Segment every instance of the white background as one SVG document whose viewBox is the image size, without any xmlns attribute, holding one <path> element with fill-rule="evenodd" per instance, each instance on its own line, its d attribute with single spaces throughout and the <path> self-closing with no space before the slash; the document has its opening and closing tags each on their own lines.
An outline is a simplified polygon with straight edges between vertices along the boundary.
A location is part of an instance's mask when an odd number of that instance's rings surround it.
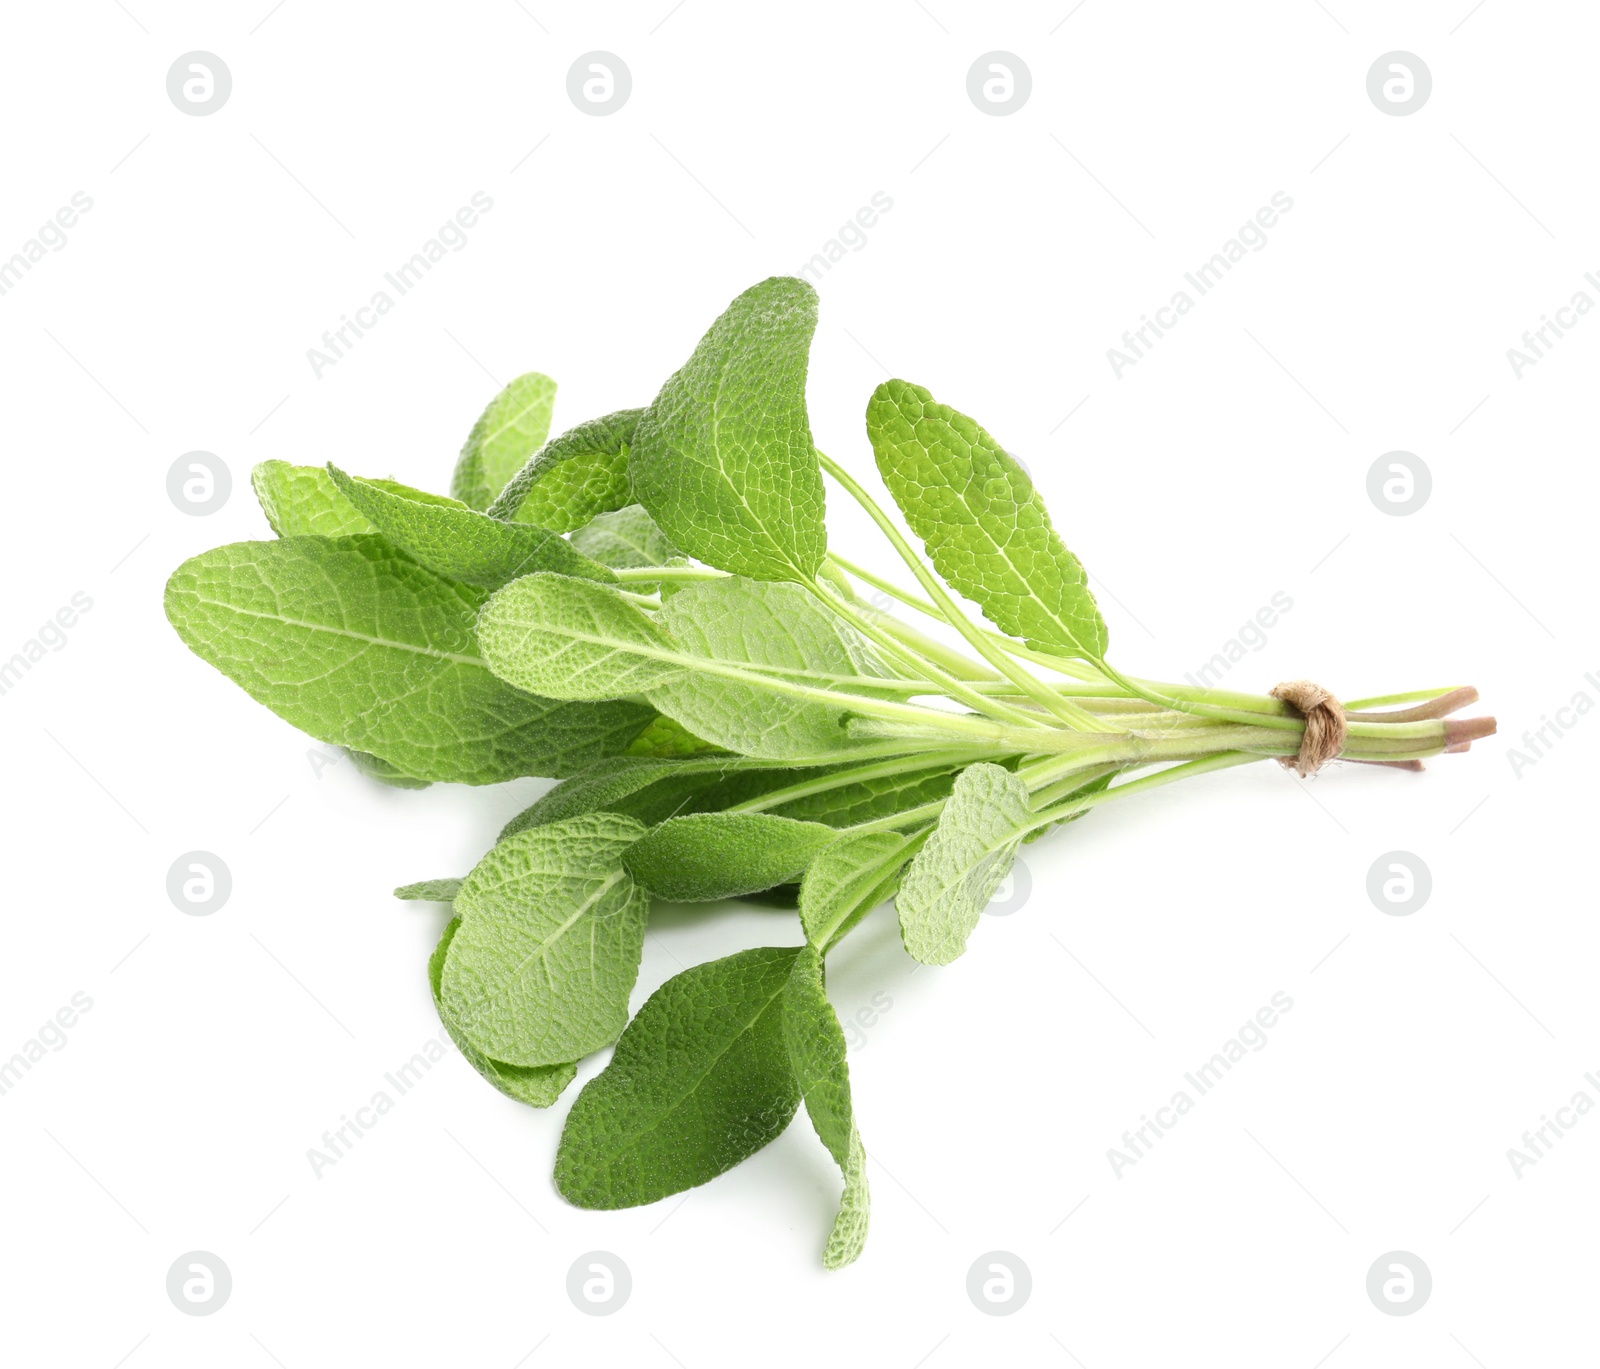
<svg viewBox="0 0 1600 1369">
<path fill-rule="evenodd" d="M 0 702 L 8 784 L 1 1057 L 81 991 L 94 1007 L 0 1102 L 5 1358 L 66 1366 L 391 1364 L 723 1366 L 844 1360 L 884 1366 L 1248 1364 L 1505 1366 L 1549 1361 L 1591 1345 L 1598 1120 L 1585 1119 L 1519 1179 L 1505 1152 L 1600 1070 L 1590 792 L 1579 780 L 1600 735 L 1593 713 L 1518 777 L 1508 750 L 1600 669 L 1591 603 L 1598 322 L 1585 319 L 1519 380 L 1505 353 L 1600 268 L 1593 146 L 1600 19 L 1581 3 L 1079 4 L 813 3 L 342 5 L 88 3 L 8 7 L 0 77 L 6 143 L 0 257 L 17 250 L 78 190 L 94 207 L 1 301 L 6 657 L 80 590 L 94 607 Z M 891 999 L 850 1059 L 875 1200 L 867 1254 L 842 1274 L 819 1268 L 839 1177 L 805 1124 L 715 1184 L 647 1210 L 589 1214 L 563 1205 L 548 1177 L 565 1107 L 538 1114 L 495 1094 L 453 1053 L 338 1165 L 315 1178 L 305 1153 L 438 1030 L 423 971 L 443 910 L 391 900 L 395 883 L 463 873 L 541 784 L 399 793 L 363 780 L 185 651 L 161 616 L 163 579 L 187 555 L 269 532 L 247 489 L 250 465 L 272 457 L 443 487 L 465 431 L 500 383 L 533 368 L 560 380 L 557 427 L 647 400 L 733 295 L 767 274 L 794 271 L 880 190 L 894 207 L 825 277 L 809 394 L 819 446 L 865 475 L 864 401 L 890 372 L 978 417 L 1026 462 L 1098 586 L 1122 669 L 1172 679 L 1197 668 L 1279 590 L 1294 607 L 1227 679 L 1251 690 L 1308 675 L 1343 695 L 1474 682 L 1502 734 L 1415 776 L 1342 764 L 1305 783 L 1264 763 L 1116 806 L 1027 850 L 1033 896 L 1015 915 L 986 919 L 959 964 L 915 974 L 884 909 L 835 957 L 830 984 L 841 1014 Z M 1120 379 L 1105 353 L 1280 190 L 1294 201 L 1267 241 Z M 1145 1159 L 1116 1177 L 1105 1153 L 1279 990 L 1294 1009 Z M 449 258 L 319 380 L 305 354 L 479 190 L 495 205 Z M 685 963 L 799 937 L 792 914 L 735 908 L 655 919 L 634 1003 Z M 163 1288 L 169 1264 L 192 1249 L 220 1255 L 235 1287 L 216 1316 L 180 1316 Z M 632 1299 L 612 1317 L 582 1316 L 564 1292 L 568 1265 L 598 1248 L 630 1266 Z M 164 892 L 168 866 L 197 848 L 227 863 L 234 892 L 212 917 L 183 916 Z M 1383 1316 L 1364 1292 L 1371 1262 L 1392 1249 L 1420 1256 L 1435 1286 L 1415 1316 Z M 964 1293 L 973 1260 L 1000 1249 L 1028 1265 L 1034 1291 L 1015 1316 L 982 1316 Z M 1384 916 L 1366 896 L 1368 866 L 1396 848 L 1422 857 L 1434 892 L 1414 916 Z M 1420 513 L 1388 517 L 1365 493 L 1371 462 L 1399 448 L 1427 462 L 1434 492 Z M 589 117 L 567 98 L 566 70 L 591 49 L 623 57 L 634 91 L 616 115 Z M 166 496 L 168 466 L 198 448 L 228 464 L 234 494 L 210 517 L 186 516 Z M 1373 60 L 1400 48 L 1432 69 L 1432 98 L 1408 118 L 1381 113 L 1365 90 Z M 221 56 L 234 90 L 217 114 L 188 117 L 166 95 L 167 68 L 192 49 Z M 1033 75 L 1026 106 L 993 118 L 967 98 L 967 68 L 992 49 L 1017 54 Z M 884 565 L 859 518 L 834 498 L 834 542 Z"/>
</svg>

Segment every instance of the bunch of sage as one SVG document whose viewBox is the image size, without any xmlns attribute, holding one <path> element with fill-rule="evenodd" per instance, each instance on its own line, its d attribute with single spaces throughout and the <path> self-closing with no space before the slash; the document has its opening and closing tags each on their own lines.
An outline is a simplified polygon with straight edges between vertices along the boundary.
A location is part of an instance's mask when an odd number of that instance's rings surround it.
<svg viewBox="0 0 1600 1369">
<path fill-rule="evenodd" d="M 1471 689 L 1431 689 L 1314 707 L 1291 689 L 1260 695 L 1128 677 L 1107 660 L 1108 633 L 1080 562 L 1062 541 L 1027 473 L 981 425 L 907 381 L 880 384 L 867 405 L 866 437 L 905 530 L 849 472 L 814 448 L 804 395 L 817 296 L 801 279 L 770 278 L 736 298 L 649 406 L 592 419 L 549 440 L 555 383 L 529 373 L 498 394 L 469 433 L 447 497 L 346 471 L 264 462 L 252 482 L 277 540 L 226 545 L 184 563 L 166 586 L 167 616 L 193 650 L 294 726 L 351 751 L 369 775 L 400 787 L 546 776 L 560 781 L 513 821 L 467 876 L 404 886 L 398 896 L 449 903 L 453 914 L 427 967 L 438 1012 L 465 1057 L 500 1091 L 539 1108 L 552 1105 L 589 1054 L 616 1049 L 569 1110 L 554 1172 L 559 1191 L 578 1206 L 615 1209 L 654 1201 L 713 1179 L 781 1134 L 801 1105 L 843 1175 L 843 1200 L 823 1257 L 831 1268 L 853 1261 L 866 1238 L 868 1191 L 840 1024 L 826 994 L 826 964 L 862 919 L 892 898 L 906 952 L 933 966 L 958 958 L 1022 845 L 1102 805 L 1207 772 L 1275 756 L 1305 769 L 1313 723 L 1317 756 L 1412 767 L 1493 731 L 1493 720 L 1448 717 L 1477 696 Z M 674 975 L 629 1018 L 652 899 L 709 902 L 753 896 L 799 913 L 772 940 Z M 905 588 L 828 548 L 824 475 L 863 507 L 915 579 Z M 943 629 L 933 636 L 882 606 L 894 602 Z"/>
</svg>

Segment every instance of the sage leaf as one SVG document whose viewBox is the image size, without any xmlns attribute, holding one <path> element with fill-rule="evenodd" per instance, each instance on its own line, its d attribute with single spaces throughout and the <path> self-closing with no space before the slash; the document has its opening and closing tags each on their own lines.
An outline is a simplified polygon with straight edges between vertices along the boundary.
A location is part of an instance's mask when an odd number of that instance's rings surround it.
<svg viewBox="0 0 1600 1369">
<path fill-rule="evenodd" d="M 933 832 L 905 872 L 895 899 L 903 941 L 908 953 L 922 964 L 939 965 L 951 962 L 964 952 L 967 940 L 1007 872 L 1032 821 L 1027 785 L 1014 774 L 997 765 L 981 762 L 962 771 Z"/>
<path fill-rule="evenodd" d="M 847 827 L 876 821 L 948 797 L 958 772 L 955 768 L 942 766 L 854 782 L 784 802 L 762 810 L 778 815 L 824 823 L 836 827 Z"/>
<path fill-rule="evenodd" d="M 676 545 L 706 564 L 755 579 L 811 581 L 825 556 L 824 493 L 805 404 L 807 362 L 817 317 L 817 294 L 807 282 L 795 277 L 772 277 L 739 295 L 706 333 L 689 360 L 663 387 L 639 422 L 629 460 L 633 494 Z"/>
<path fill-rule="evenodd" d="M 453 902 L 463 882 L 462 878 L 443 878 L 416 882 L 396 888 L 393 892 L 397 899 L 411 901 L 427 901 L 449 903 Z"/>
<path fill-rule="evenodd" d="M 795 586 L 731 577 L 689 585 L 650 616 L 606 586 L 539 572 L 511 582 L 492 597 L 479 620 L 478 639 L 485 658 L 497 675 L 515 686 L 547 697 L 592 700 L 642 693 L 662 712 L 705 741 L 755 758 L 794 761 L 831 759 L 855 745 L 845 732 L 846 709 L 829 702 L 770 690 L 761 679 L 730 678 L 729 671 L 754 671 L 795 685 L 833 689 L 849 686 L 860 673 L 877 678 L 889 673 L 867 644 Z"/>
<path fill-rule="evenodd" d="M 526 523 L 564 533 L 584 527 L 597 515 L 620 509 L 632 501 L 627 458 L 642 409 L 623 410 L 579 425 L 540 447 L 506 484 L 486 510 L 491 517 Z"/>
<path fill-rule="evenodd" d="M 543 444 L 549 432 L 557 385 L 549 376 L 531 372 L 515 378 L 487 406 L 469 434 L 458 459 L 451 482 L 451 495 L 474 510 L 487 509 L 503 487 Z"/>
<path fill-rule="evenodd" d="M 683 760 L 619 757 L 597 762 L 582 774 L 563 781 L 509 821 L 500 833 L 502 839 L 514 832 L 588 812 L 603 811 L 623 813 L 650 827 L 678 813 L 700 795 L 713 791 L 730 775 L 746 776 L 777 788 L 799 773 L 775 762 L 755 761 L 743 757 L 713 756 Z M 727 804 L 714 801 L 712 806 L 721 808 Z"/>
<path fill-rule="evenodd" d="M 666 600 L 655 621 L 688 655 L 753 667 L 796 683 L 826 688 L 848 687 L 854 675 L 893 676 L 866 641 L 797 586 L 732 577 L 690 584 Z M 652 703 L 692 732 L 730 750 L 751 756 L 794 761 L 826 758 L 854 746 L 844 731 L 846 712 L 829 703 L 774 694 L 758 685 L 691 670 L 664 677 L 651 690 Z"/>
<path fill-rule="evenodd" d="M 432 781 L 411 776 L 389 762 L 371 753 L 345 748 L 346 754 L 350 757 L 358 772 L 387 786 L 404 789 L 420 789 L 429 787 Z"/>
<path fill-rule="evenodd" d="M 478 622 L 478 640 L 486 660 L 499 677 L 522 689 L 552 697 L 579 700 L 598 700 L 645 693 L 683 673 L 685 660 L 659 622 L 607 587 L 563 575 L 535 573 L 512 582 L 491 597 Z"/>
<path fill-rule="evenodd" d="M 191 559 L 175 570 L 166 587 L 166 614 L 186 645 L 281 717 L 317 739 L 374 754 L 413 778 L 486 785 L 525 775 L 564 776 L 627 748 L 652 715 L 643 704 L 620 701 L 595 704 L 564 703 L 521 692 L 494 676 L 479 653 L 473 630 L 484 592 L 443 579 L 406 557 L 379 535 L 339 538 L 301 537 L 226 545 Z"/>
<path fill-rule="evenodd" d="M 674 901 L 706 901 L 734 897 L 770 888 L 794 879 L 839 834 L 828 826 L 759 813 L 714 812 L 674 817 L 656 826 L 625 853 L 622 860 L 637 881 L 659 896 Z"/>
<path fill-rule="evenodd" d="M 658 714 L 634 740 L 626 750 L 625 755 L 650 758 L 673 758 L 725 753 L 722 748 L 695 736 L 675 720 Z"/>
<path fill-rule="evenodd" d="M 851 1263 L 861 1254 L 867 1235 L 870 1199 L 865 1170 L 865 1152 L 855 1122 L 843 1030 L 826 993 L 822 955 L 809 946 L 797 955 L 784 991 L 783 1010 L 784 1036 L 795 1078 L 816 1133 L 838 1165 L 846 1181 L 840 1207 L 824 1250 L 824 1267 L 836 1270 Z"/>
<path fill-rule="evenodd" d="M 461 925 L 461 918 L 455 917 L 446 927 L 439 943 L 429 959 L 428 972 L 431 994 L 442 1024 L 463 1056 L 473 1068 L 498 1090 L 516 1100 L 537 1108 L 550 1107 L 575 1077 L 577 1066 L 575 1062 L 543 1066 L 516 1066 L 493 1060 L 479 1052 L 457 1027 L 445 1010 L 442 995 L 442 978 L 450 946 Z"/>
<path fill-rule="evenodd" d="M 326 470 L 319 467 L 297 466 L 281 460 L 259 462 L 252 470 L 251 482 L 259 503 L 273 531 L 279 538 L 312 535 L 337 536 L 376 532 L 376 527 L 344 497 Z"/>
<path fill-rule="evenodd" d="M 898 833 L 880 832 L 847 833 L 816 856 L 800 885 L 799 913 L 809 944 L 824 951 L 860 916 L 883 903 L 895 893 L 902 871 L 920 845 L 919 839 Z"/>
<path fill-rule="evenodd" d="M 523 1066 L 555 1065 L 575 1060 L 616 1040 L 627 1020 L 628 999 L 638 972 L 649 896 L 636 885 L 621 862 L 620 855 L 644 833 L 643 826 L 621 815 L 594 813 L 519 832 L 496 845 L 467 876 L 452 905 L 462 921 L 444 968 L 443 999 L 451 1020 L 478 1051 L 492 1059 Z"/>
<path fill-rule="evenodd" d="M 867 407 L 867 428 L 880 473 L 911 529 L 924 543 L 935 568 L 952 587 L 975 603 L 997 627 L 1039 651 L 1098 661 L 1105 654 L 1108 635 L 1081 564 L 1056 534 L 1044 504 L 1021 466 L 975 421 L 932 398 L 926 388 L 892 379 L 878 386 Z"/>
<path fill-rule="evenodd" d="M 614 569 L 629 569 L 664 566 L 684 559 L 681 552 L 665 535 L 640 505 L 632 504 L 614 511 L 599 514 L 586 525 L 572 532 L 570 538 L 572 545 L 589 558 Z"/>
<path fill-rule="evenodd" d="M 582 1208 L 614 1209 L 642 1205 L 703 1184 L 747 1158 L 784 1131 L 801 1099 L 783 1033 L 783 994 L 800 948 L 753 949 L 691 968 L 671 978 L 649 998 L 621 1036 L 610 1064 L 581 1091 L 568 1116 L 557 1154 L 554 1180 L 564 1198 Z"/>
<path fill-rule="evenodd" d="M 458 502 L 385 487 L 385 483 L 352 477 L 330 463 L 328 471 L 344 497 L 393 543 L 423 565 L 446 578 L 491 589 L 534 571 L 550 571 L 602 581 L 616 579 L 608 568 L 582 555 L 565 538 L 545 529 L 499 521 Z"/>
</svg>

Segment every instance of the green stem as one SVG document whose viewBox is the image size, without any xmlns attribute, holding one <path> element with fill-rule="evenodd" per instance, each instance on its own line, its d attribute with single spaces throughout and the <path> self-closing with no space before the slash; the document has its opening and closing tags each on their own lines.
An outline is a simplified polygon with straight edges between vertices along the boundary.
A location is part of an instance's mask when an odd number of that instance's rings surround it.
<svg viewBox="0 0 1600 1369">
<path fill-rule="evenodd" d="M 861 485 L 833 460 L 819 451 L 817 455 L 821 465 L 862 507 L 878 526 L 932 598 L 944 620 L 958 631 L 997 670 L 1015 683 L 1028 696 L 1062 721 L 1079 730 L 1100 730 L 1103 724 L 1093 719 L 1080 707 L 1052 692 L 1008 655 L 986 641 L 983 632 L 974 626 L 883 511 Z"/>
<path fill-rule="evenodd" d="M 970 686 L 948 674 L 933 662 L 900 643 L 868 621 L 841 599 L 826 592 L 813 581 L 805 586 L 825 607 L 882 647 L 903 664 L 920 673 L 925 672 L 936 688 L 922 692 L 939 693 L 960 701 L 992 718 L 1026 727 L 1044 727 L 1044 720 L 999 700 L 991 699 L 974 691 Z"/>
<path fill-rule="evenodd" d="M 995 752 L 968 748 L 895 757 L 872 765 L 851 766 L 776 790 L 728 807 L 722 811 L 751 813 L 765 811 L 799 799 L 857 783 L 885 777 L 951 768 L 993 758 Z"/>
</svg>

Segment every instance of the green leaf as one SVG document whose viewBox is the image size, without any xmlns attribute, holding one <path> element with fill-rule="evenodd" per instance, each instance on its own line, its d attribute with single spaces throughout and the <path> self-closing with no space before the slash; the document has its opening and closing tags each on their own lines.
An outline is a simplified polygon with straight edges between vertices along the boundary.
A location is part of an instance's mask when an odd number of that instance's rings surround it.
<svg viewBox="0 0 1600 1369">
<path fill-rule="evenodd" d="M 615 569 L 628 569 L 664 566 L 683 559 L 681 554 L 640 505 L 635 504 L 596 516 L 591 522 L 571 534 L 572 545 L 589 558 Z"/>
<path fill-rule="evenodd" d="M 534 571 L 549 571 L 601 581 L 616 579 L 608 568 L 582 555 L 564 538 L 546 529 L 500 521 L 456 502 L 430 497 L 382 482 L 351 477 L 330 463 L 328 470 L 342 494 L 393 543 L 429 569 L 450 579 L 491 589 Z"/>
<path fill-rule="evenodd" d="M 959 776 L 937 826 L 902 877 L 896 901 L 904 945 L 915 960 L 932 965 L 948 964 L 964 952 L 967 940 L 1005 876 L 1032 821 L 1027 786 L 1017 776 L 997 765 L 983 763 L 967 767 Z"/>
<path fill-rule="evenodd" d="M 557 698 L 599 700 L 644 693 L 684 672 L 683 656 L 657 622 L 613 590 L 591 582 L 555 574 L 537 573 L 516 580 L 493 595 L 478 620 L 478 638 L 484 657 L 498 676 L 524 690 Z"/>
<path fill-rule="evenodd" d="M 796 772 L 777 763 L 723 755 L 682 760 L 621 757 L 600 761 L 579 775 L 563 781 L 514 818 L 500 832 L 501 839 L 518 831 L 588 812 L 601 811 L 623 813 L 650 827 L 676 814 L 696 796 L 716 787 L 730 774 L 749 775 L 776 787 L 790 781 Z"/>
<path fill-rule="evenodd" d="M 800 948 L 761 948 L 700 965 L 669 979 L 642 1007 L 618 1043 L 610 1065 L 584 1088 L 569 1113 L 556 1158 L 555 1181 L 564 1198 L 582 1208 L 616 1209 L 649 1203 L 707 1182 L 762 1148 L 786 1128 L 801 1099 L 783 1034 L 783 995 Z"/>
<path fill-rule="evenodd" d="M 493 1059 L 524 1066 L 555 1065 L 575 1060 L 614 1041 L 627 1021 L 628 1000 L 639 968 L 649 896 L 635 885 L 619 857 L 645 831 L 640 824 L 620 815 L 596 813 L 522 831 L 496 845 L 468 875 L 453 903 L 462 922 L 444 969 L 443 998 L 451 1019 L 478 1051 Z"/>
<path fill-rule="evenodd" d="M 445 1011 L 441 989 L 443 973 L 451 943 L 462 923 L 458 916 L 448 924 L 428 963 L 429 982 L 436 1010 L 447 1032 L 468 1063 L 496 1088 L 512 1098 L 538 1108 L 550 1107 L 576 1076 L 576 1062 L 543 1066 L 524 1067 L 493 1060 L 479 1052 L 459 1030 Z"/>
<path fill-rule="evenodd" d="M 850 687 L 852 676 L 893 676 L 867 642 L 797 586 L 733 577 L 688 585 L 665 602 L 655 620 L 688 655 L 758 668 L 798 683 L 827 688 Z M 761 686 L 691 670 L 661 680 L 650 693 L 657 708 L 706 740 L 746 755 L 793 761 L 823 759 L 854 746 L 844 731 L 846 712 L 828 703 L 777 695 Z"/>
<path fill-rule="evenodd" d="M 660 897 L 676 901 L 711 901 L 768 889 L 796 878 L 818 853 L 837 838 L 837 831 L 826 826 L 758 813 L 699 813 L 672 818 L 655 827 L 625 854 L 622 860 L 637 881 Z"/>
<path fill-rule="evenodd" d="M 722 749 L 695 736 L 672 719 L 658 715 L 647 725 L 627 748 L 625 754 L 631 756 L 665 758 L 685 757 L 714 753 L 723 753 Z"/>
<path fill-rule="evenodd" d="M 797 956 L 784 991 L 783 1023 L 784 1035 L 794 1073 L 816 1133 L 840 1168 L 846 1182 L 837 1216 L 825 1248 L 823 1265 L 830 1270 L 852 1264 L 862 1251 L 867 1235 L 870 1201 L 865 1169 L 865 1152 L 855 1123 L 843 1030 L 826 995 L 822 955 L 809 946 Z"/>
<path fill-rule="evenodd" d="M 472 509 L 485 510 L 514 475 L 542 445 L 548 435 L 557 386 L 551 378 L 539 373 L 527 373 L 515 379 L 491 401 L 472 429 L 461 452 L 452 478 L 451 494 Z"/>
<path fill-rule="evenodd" d="M 381 537 L 368 535 L 334 539 L 311 537 L 227 545 L 187 561 L 174 572 L 166 588 L 166 615 L 186 645 L 287 721 L 320 740 L 375 754 L 404 774 L 419 779 L 485 784 L 527 775 L 563 776 L 626 748 L 650 718 L 650 709 L 632 702 L 571 705 L 523 693 L 495 677 L 480 655 L 473 631 L 484 592 L 442 579 L 405 556 Z"/>
<path fill-rule="evenodd" d="M 1004 633 L 1024 639 L 1034 650 L 1094 660 L 1104 657 L 1108 636 L 1082 566 L 1054 530 L 1048 512 L 1026 473 L 979 424 L 948 406 L 934 402 L 926 388 L 893 379 L 878 386 L 867 408 L 867 429 L 881 474 L 913 532 L 922 539 L 937 571 L 953 587 L 975 603 Z"/>
<path fill-rule="evenodd" d="M 462 878 L 443 878 L 416 882 L 396 888 L 393 892 L 397 899 L 412 901 L 427 901 L 449 903 L 453 902 L 463 882 Z"/>
<path fill-rule="evenodd" d="M 824 951 L 839 933 L 894 894 L 903 870 L 921 843 L 919 838 L 891 832 L 847 833 L 818 855 L 806 871 L 800 890 L 799 913 L 809 943 Z"/>
<path fill-rule="evenodd" d="M 309 535 L 338 536 L 375 532 L 375 527 L 341 493 L 326 470 L 319 467 L 298 466 L 279 460 L 270 460 L 256 464 L 251 473 L 252 486 L 269 524 L 276 535 L 286 537 Z"/>
<path fill-rule="evenodd" d="M 762 810 L 783 816 L 824 823 L 836 827 L 847 827 L 875 821 L 948 797 L 958 770 L 950 767 L 937 767 L 853 782 L 793 800 Z"/>
<path fill-rule="evenodd" d="M 512 477 L 487 510 L 491 517 L 538 525 L 561 533 L 582 528 L 597 515 L 621 508 L 632 501 L 628 470 L 628 454 L 642 409 L 632 409 L 589 420 L 544 444 Z"/>
<path fill-rule="evenodd" d="M 478 638 L 485 658 L 498 676 L 523 689 L 554 698 L 599 699 L 644 693 L 657 708 L 706 741 L 749 756 L 790 761 L 826 759 L 854 747 L 845 730 L 846 711 L 827 702 L 773 692 L 763 681 L 737 678 L 704 667 L 710 663 L 759 672 L 799 685 L 826 688 L 848 687 L 859 672 L 881 677 L 889 673 L 867 644 L 797 587 L 732 577 L 686 586 L 651 617 L 606 586 L 543 573 L 523 577 L 495 593 L 479 619 Z"/>
<path fill-rule="evenodd" d="M 722 570 L 764 580 L 811 580 L 825 556 L 824 492 L 804 401 L 808 353 L 817 318 L 817 296 L 809 284 L 795 277 L 773 277 L 742 293 L 712 325 L 685 366 L 668 380 L 638 425 L 629 461 L 633 492 L 671 540 L 695 558 Z"/>
<path fill-rule="evenodd" d="M 420 789 L 429 787 L 431 781 L 410 776 L 383 759 L 370 753 L 345 748 L 346 753 L 360 773 L 390 787 L 405 789 Z"/>
</svg>

